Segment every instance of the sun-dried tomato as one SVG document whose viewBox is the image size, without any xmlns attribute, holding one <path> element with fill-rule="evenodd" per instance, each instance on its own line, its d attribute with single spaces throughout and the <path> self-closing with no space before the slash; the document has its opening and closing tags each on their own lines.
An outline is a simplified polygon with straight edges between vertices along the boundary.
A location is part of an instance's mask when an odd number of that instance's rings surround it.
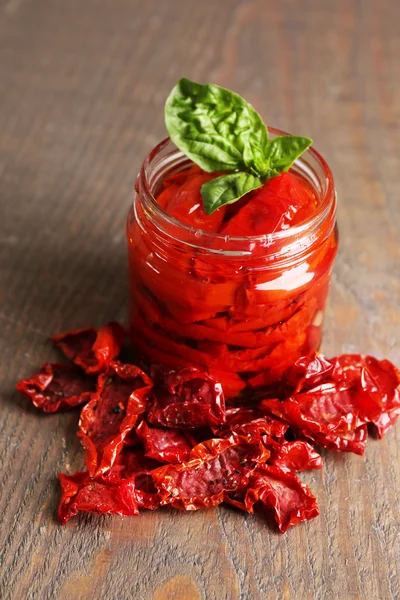
<svg viewBox="0 0 400 600">
<path fill-rule="evenodd" d="M 263 440 L 268 439 L 279 440 L 278 445 L 282 444 L 283 437 L 289 426 L 285 423 L 271 417 L 266 416 L 244 423 L 240 423 L 230 426 L 227 425 L 219 429 L 216 427 L 214 431 L 223 437 L 229 436 L 233 433 L 239 435 L 244 438 L 250 443 L 258 443 Z"/>
<path fill-rule="evenodd" d="M 125 333 L 123 327 L 117 323 L 113 322 L 105 325 L 97 330 L 94 328 L 78 329 L 55 335 L 50 338 L 53 342 L 64 354 L 68 358 L 81 367 L 88 373 L 98 373 L 107 368 L 111 361 L 118 357 L 125 338 Z"/>
<path fill-rule="evenodd" d="M 231 431 L 244 436 L 254 433 L 261 435 L 266 435 L 280 441 L 283 440 L 285 434 L 289 426 L 284 422 L 270 416 L 265 416 L 259 408 L 251 408 L 245 407 L 228 408 L 226 411 L 226 424 L 222 427 L 225 432 L 229 427 Z"/>
<path fill-rule="evenodd" d="M 196 368 L 185 368 L 178 371 L 166 372 L 161 382 L 156 376 L 155 385 L 150 394 L 147 409 L 147 418 L 151 424 L 177 428 L 188 427 L 199 427 L 205 425 L 218 425 L 225 422 L 225 403 L 221 385 L 203 370 Z"/>
<path fill-rule="evenodd" d="M 122 516 L 132 516 L 138 514 L 138 502 L 135 490 L 135 484 L 133 479 L 115 480 L 111 481 L 104 478 L 93 480 L 87 472 L 80 472 L 73 475 L 58 474 L 62 490 L 58 513 L 59 519 L 63 525 L 72 517 L 80 511 L 90 512 L 100 514 L 114 514 Z"/>
<path fill-rule="evenodd" d="M 225 413 L 226 420 L 225 427 L 232 427 L 235 425 L 241 425 L 262 417 L 263 415 L 262 411 L 258 407 L 244 406 L 238 406 L 236 407 L 227 407 Z"/>
<path fill-rule="evenodd" d="M 136 495 L 139 508 L 154 510 L 160 506 L 161 499 L 155 487 L 151 476 L 151 472 L 160 466 L 159 462 L 144 455 L 143 449 L 124 447 L 118 456 L 113 466 L 107 475 L 107 478 L 124 479 L 134 479 Z"/>
<path fill-rule="evenodd" d="M 281 444 L 274 443 L 273 448 L 274 448 L 268 461 L 269 463 L 278 467 L 285 471 L 289 471 L 298 472 L 306 470 L 320 469 L 323 465 L 321 456 L 318 454 L 310 444 L 302 440 L 297 440 L 290 442 L 285 442 Z"/>
<path fill-rule="evenodd" d="M 288 395 L 306 391 L 322 382 L 326 381 L 327 376 L 329 376 L 333 370 L 333 365 L 331 361 L 321 354 L 312 354 L 312 355 L 299 358 L 285 373 L 283 378 L 285 383 L 290 391 Z"/>
<path fill-rule="evenodd" d="M 70 409 L 88 402 L 96 386 L 96 378 L 87 375 L 80 370 L 73 366 L 56 363 L 45 363 L 41 368 L 40 372 L 32 376 L 28 379 L 18 382 L 16 389 L 28 397 L 36 407 L 47 413 L 52 413 Z"/>
<path fill-rule="evenodd" d="M 263 462 L 269 457 L 269 451 L 261 444 L 249 444 L 239 436 L 233 435 L 228 438 L 222 439 L 212 439 L 198 445 L 192 450 L 189 461 L 181 464 L 167 465 L 152 472 L 153 481 L 162 499 L 162 504 L 170 504 L 176 508 L 187 510 L 194 510 L 219 505 L 224 499 L 224 495 L 244 487 L 246 477 L 258 463 Z"/>
<path fill-rule="evenodd" d="M 153 510 L 165 505 L 192 511 L 224 502 L 253 513 L 255 504 L 273 510 L 279 528 L 283 533 L 288 527 L 319 515 L 316 500 L 307 487 L 296 477 L 295 472 L 322 467 L 322 458 L 306 440 L 328 448 L 362 454 L 366 443 L 368 423 L 375 426 L 381 438 L 400 415 L 400 372 L 389 361 L 361 355 L 344 355 L 329 359 L 319 354 L 300 357 L 288 338 L 278 343 L 270 353 L 275 358 L 274 373 L 268 370 L 256 377 L 243 375 L 243 380 L 233 371 L 219 369 L 228 360 L 257 365 L 264 359 L 265 347 L 230 347 L 221 341 L 198 339 L 191 350 L 220 361 L 218 369 L 211 366 L 205 370 L 192 366 L 172 371 L 160 366 L 152 368 L 152 380 L 136 366 L 111 360 L 121 339 L 113 323 L 98 330 L 78 330 L 54 337 L 67 355 L 87 371 L 58 363 L 44 365 L 39 373 L 17 384 L 17 389 L 29 397 L 34 405 L 46 412 L 54 412 L 89 402 L 82 410 L 78 434 L 85 448 L 88 472 L 71 475 L 59 474 L 62 492 L 58 516 L 63 524 L 80 511 L 128 516 L 138 514 L 140 507 Z M 253 399 L 253 405 L 240 405 L 241 398 L 236 398 L 236 406 L 226 407 L 219 379 L 228 382 L 229 395 L 245 386 L 265 384 L 275 376 L 282 368 L 282 380 L 267 392 L 271 394 L 256 404 L 262 390 Z M 215 317 L 217 332 L 246 333 L 246 322 L 237 323 L 224 317 Z M 289 369 L 283 370 L 289 354 L 293 363 Z M 180 364 L 186 365 L 188 357 L 182 355 Z M 89 373 L 104 370 L 97 378 Z M 292 314 L 300 319 L 301 309 Z"/>
<path fill-rule="evenodd" d="M 263 186 L 249 193 L 242 200 L 243 206 L 235 210 L 234 214 L 221 229 L 221 234 L 236 236 L 260 235 L 282 230 L 300 223 L 311 216 L 315 210 L 316 200 L 314 189 L 304 180 L 288 171 L 268 180 Z"/>
<path fill-rule="evenodd" d="M 368 435 L 367 425 L 363 425 L 352 431 L 336 432 L 338 431 L 328 432 L 324 432 L 314 433 L 310 435 L 304 432 L 300 432 L 301 437 L 305 437 L 326 448 L 346 452 L 351 452 L 356 454 L 363 455 Z"/>
<path fill-rule="evenodd" d="M 387 360 L 380 361 L 372 357 L 356 355 L 344 355 L 327 361 L 320 360 L 321 369 L 315 367 L 315 360 L 309 363 L 309 371 L 305 360 L 305 370 L 296 384 L 303 388 L 314 382 L 319 384 L 305 392 L 294 394 L 285 400 L 264 400 L 261 405 L 262 409 L 286 421 L 308 438 L 329 448 L 351 451 L 362 454 L 365 445 L 366 431 L 363 426 L 369 423 L 374 424 L 380 438 L 392 426 L 400 414 L 400 372 Z"/>
<path fill-rule="evenodd" d="M 380 439 L 393 426 L 400 414 L 400 372 L 389 360 L 379 360 L 371 356 L 357 355 L 343 355 L 330 360 L 333 364 L 332 379 L 340 382 L 341 385 L 352 385 L 355 392 L 356 406 L 365 422 L 374 424 Z"/>
<path fill-rule="evenodd" d="M 292 472 L 284 470 L 276 466 L 263 464 L 256 467 L 250 474 L 244 502 L 247 511 L 253 513 L 255 504 L 260 501 L 265 508 L 272 509 L 279 529 L 283 534 L 289 527 L 318 516 L 319 512 L 316 500 L 307 486 Z"/>
<path fill-rule="evenodd" d="M 261 404 L 261 408 L 288 422 L 290 425 L 308 432 L 349 431 L 355 429 L 364 423 L 355 410 L 353 393 L 348 389 L 341 390 L 331 383 L 325 383 L 307 392 L 294 395 L 283 401 L 275 400 L 264 400 Z"/>
<path fill-rule="evenodd" d="M 186 433 L 175 428 L 154 427 L 148 425 L 143 419 L 136 428 L 136 432 L 143 443 L 147 457 L 152 458 L 161 462 L 172 463 L 184 462 L 188 460 L 192 449 L 196 444 L 192 438 Z"/>
<path fill-rule="evenodd" d="M 86 462 L 88 470 L 91 476 L 102 474 L 109 470 L 121 449 L 127 435 L 134 427 L 140 414 L 144 412 L 148 394 L 151 387 L 151 379 L 136 366 L 113 362 L 107 371 L 99 376 L 97 389 L 90 403 L 82 410 L 78 434 L 86 451 Z"/>
<path fill-rule="evenodd" d="M 196 228 L 200 230 L 211 232 L 217 232 L 223 220 L 226 207 L 222 207 L 211 215 L 207 215 L 204 210 L 200 190 L 201 186 L 215 177 L 214 173 L 212 174 L 199 171 L 199 173 L 195 173 L 187 178 L 185 182 L 178 188 L 173 196 L 169 198 L 168 203 L 165 209 L 172 217 L 185 224 Z"/>
</svg>

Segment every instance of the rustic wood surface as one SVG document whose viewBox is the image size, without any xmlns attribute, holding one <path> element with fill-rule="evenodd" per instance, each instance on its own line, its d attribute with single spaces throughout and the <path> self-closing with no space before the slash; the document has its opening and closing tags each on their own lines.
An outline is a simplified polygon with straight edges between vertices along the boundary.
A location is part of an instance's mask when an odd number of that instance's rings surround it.
<svg viewBox="0 0 400 600">
<path fill-rule="evenodd" d="M 46 339 L 51 332 L 127 317 L 127 279 L 124 223 L 132 192 L 132 183 L 143 157 L 164 134 L 163 103 L 172 85 L 181 75 L 229 86 L 249 99 L 271 125 L 311 136 L 335 172 L 339 198 L 340 251 L 336 263 L 325 327 L 324 351 L 329 355 L 345 351 L 368 352 L 400 363 L 400 198 L 399 193 L 400 5 L 397 0 L 297 0 L 201 0 L 0 0 L 0 248 L 1 398 L 0 597 L 5 599 L 210 600 L 399 598 L 400 520 L 400 424 L 380 442 L 370 440 L 364 457 L 326 453 L 325 470 L 304 477 L 320 501 L 321 516 L 282 535 L 259 519 L 224 508 L 187 514 L 165 510 L 130 519 L 84 516 L 61 528 L 55 517 L 58 498 L 57 470 L 75 472 L 84 464 L 76 435 L 77 414 L 43 417 L 14 392 L 15 383 L 55 356 Z"/>
</svg>

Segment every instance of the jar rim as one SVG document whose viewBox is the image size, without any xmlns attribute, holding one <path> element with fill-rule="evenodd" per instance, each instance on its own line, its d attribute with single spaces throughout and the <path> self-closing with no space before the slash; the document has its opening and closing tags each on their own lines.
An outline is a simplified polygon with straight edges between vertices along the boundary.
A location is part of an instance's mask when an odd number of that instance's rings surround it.
<svg viewBox="0 0 400 600">
<path fill-rule="evenodd" d="M 154 158 L 169 144 L 175 149 L 177 154 L 185 155 L 175 146 L 170 138 L 166 137 L 153 148 L 143 161 L 138 177 L 143 187 L 140 191 L 144 191 L 150 204 L 152 212 L 162 218 L 166 223 L 179 228 L 183 231 L 193 235 L 200 233 L 203 240 L 213 242 L 221 240 L 219 251 L 223 251 L 223 246 L 227 243 L 245 243 L 269 245 L 282 241 L 288 241 L 293 238 L 307 234 L 319 227 L 331 211 L 332 203 L 336 203 L 336 195 L 333 175 L 329 166 L 320 153 L 311 146 L 302 156 L 312 155 L 322 172 L 325 186 L 323 193 L 318 193 L 320 202 L 315 213 L 300 224 L 287 229 L 265 234 L 253 236 L 235 236 L 205 231 L 183 223 L 170 215 L 160 206 L 152 192 L 147 172 Z M 292 135 L 284 131 L 269 126 L 268 130 L 273 136 Z M 294 165 L 300 165 L 302 161 L 301 157 L 295 161 Z"/>
</svg>

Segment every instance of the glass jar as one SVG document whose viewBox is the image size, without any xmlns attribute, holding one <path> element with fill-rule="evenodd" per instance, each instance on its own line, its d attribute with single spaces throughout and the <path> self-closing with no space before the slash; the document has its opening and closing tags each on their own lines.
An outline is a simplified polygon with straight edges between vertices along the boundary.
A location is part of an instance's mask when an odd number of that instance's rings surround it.
<svg viewBox="0 0 400 600">
<path fill-rule="evenodd" d="M 129 257 L 130 305 L 130 335 L 133 347 L 148 361 L 174 368 L 193 365 L 201 366 L 222 383 L 226 397 L 231 398 L 249 391 L 268 388 L 271 395 L 276 394 L 284 371 L 300 357 L 318 350 L 321 342 L 324 310 L 337 246 L 336 196 L 332 174 L 326 162 L 314 149 L 310 149 L 297 160 L 291 169 L 309 182 L 317 193 L 318 205 L 312 217 L 300 225 L 271 234 L 254 237 L 232 237 L 204 232 L 181 223 L 166 213 L 155 200 L 161 184 L 165 178 L 190 166 L 192 162 L 167 139 L 153 149 L 144 161 L 136 182 L 136 194 L 128 216 L 127 229 Z M 285 133 L 270 129 L 271 138 Z"/>
</svg>

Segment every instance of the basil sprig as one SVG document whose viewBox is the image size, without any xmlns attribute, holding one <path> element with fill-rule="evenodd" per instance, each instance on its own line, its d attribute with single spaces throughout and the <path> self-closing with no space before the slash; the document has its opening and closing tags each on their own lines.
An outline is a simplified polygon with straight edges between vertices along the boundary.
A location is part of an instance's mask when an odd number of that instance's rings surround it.
<svg viewBox="0 0 400 600">
<path fill-rule="evenodd" d="M 204 184 L 201 189 L 205 213 L 210 214 L 222 206 L 233 203 L 250 191 L 262 186 L 266 180 L 288 170 L 293 163 L 312 143 L 311 138 L 294 136 L 281 136 L 268 141 L 268 131 L 260 116 L 249 103 L 234 92 L 213 84 L 199 84 L 183 77 L 173 88 L 166 102 L 165 109 L 165 122 L 170 138 L 181 151 L 207 172 L 226 171 L 230 172 Z"/>
</svg>

